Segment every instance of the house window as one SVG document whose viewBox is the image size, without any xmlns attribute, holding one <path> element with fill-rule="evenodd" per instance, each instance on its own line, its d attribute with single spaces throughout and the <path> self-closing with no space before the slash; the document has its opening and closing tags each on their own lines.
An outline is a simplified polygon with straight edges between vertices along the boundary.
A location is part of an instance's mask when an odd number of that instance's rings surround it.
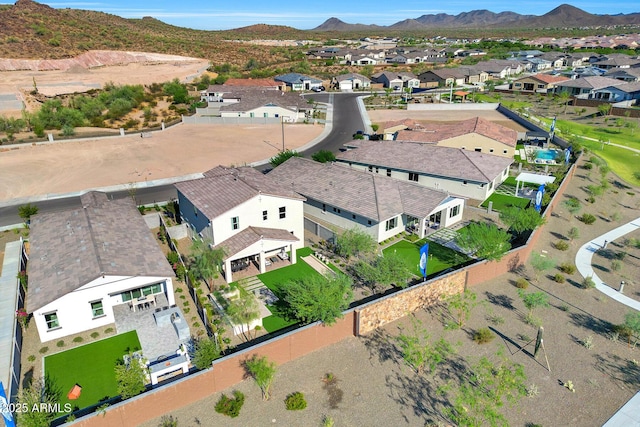
<svg viewBox="0 0 640 427">
<path fill-rule="evenodd" d="M 198 211 L 196 207 L 194 205 L 194 214 L 196 218 L 198 215 Z"/>
<path fill-rule="evenodd" d="M 104 316 L 104 312 L 102 300 L 100 300 L 91 302 L 90 303 L 93 318 L 96 318 Z"/>
<path fill-rule="evenodd" d="M 356 215 L 354 214 L 352 214 L 352 219 L 356 220 L 354 219 L 356 219 Z"/>
<path fill-rule="evenodd" d="M 418 182 L 418 174 L 416 173 L 411 173 L 410 171 L 409 176 L 409 180 L 411 181 Z"/>
<path fill-rule="evenodd" d="M 387 177 L 391 177 L 391 169 L 387 169 L 386 171 L 386 175 Z"/>
<path fill-rule="evenodd" d="M 455 205 L 457 206 L 452 207 L 449 213 L 449 218 L 452 218 L 458 215 L 459 213 L 460 205 Z"/>
<path fill-rule="evenodd" d="M 45 321 L 47 325 L 47 330 L 52 330 L 60 328 L 59 322 L 58 319 L 57 312 L 54 312 L 50 313 L 44 314 Z"/>
<path fill-rule="evenodd" d="M 368 166 L 368 170 L 369 172 L 373 172 L 373 166 Z"/>
<path fill-rule="evenodd" d="M 267 221 L 268 217 L 268 212 L 269 211 L 266 210 L 262 211 L 262 213 L 263 221 Z"/>
<path fill-rule="evenodd" d="M 280 207 L 279 210 L 279 218 L 281 219 L 285 219 L 286 217 L 286 207 Z"/>
<path fill-rule="evenodd" d="M 368 225 L 372 225 L 372 221 L 370 220 L 368 220 Z"/>
<path fill-rule="evenodd" d="M 477 148 L 477 147 L 473 150 L 476 152 L 482 152 L 482 148 Z"/>
<path fill-rule="evenodd" d="M 326 204 L 323 203 L 322 206 L 322 212 L 325 213 L 326 211 Z"/>
<path fill-rule="evenodd" d="M 379 167 L 377 167 L 375 169 L 377 175 L 379 172 Z"/>
<path fill-rule="evenodd" d="M 386 221 L 385 227 L 386 231 L 389 231 L 397 227 L 397 217 L 395 217 L 391 219 Z"/>
<path fill-rule="evenodd" d="M 507 150 L 505 150 L 507 149 L 503 150 L 503 154 L 507 154 Z"/>
<path fill-rule="evenodd" d="M 238 230 L 239 228 L 239 217 L 232 217 L 231 220 L 232 230 Z"/>
</svg>

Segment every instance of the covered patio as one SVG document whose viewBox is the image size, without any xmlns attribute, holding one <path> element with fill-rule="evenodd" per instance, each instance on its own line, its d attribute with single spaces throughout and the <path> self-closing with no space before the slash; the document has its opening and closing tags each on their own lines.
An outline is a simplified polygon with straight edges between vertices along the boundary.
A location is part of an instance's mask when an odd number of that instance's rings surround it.
<svg viewBox="0 0 640 427">
<path fill-rule="evenodd" d="M 285 261 L 287 265 L 296 263 L 296 247 L 299 239 L 286 230 L 269 228 L 249 227 L 216 246 L 223 248 L 226 255 L 224 260 L 223 273 L 227 283 L 233 282 L 236 274 L 236 279 L 250 276 L 265 273 L 269 267 Z M 249 274 L 245 273 L 249 270 Z"/>
<path fill-rule="evenodd" d="M 549 183 L 553 183 L 557 179 L 553 176 L 536 174 L 532 173 L 524 172 L 519 174 L 516 179 L 515 197 L 522 197 L 532 199 L 535 197 L 535 190 L 533 189 L 525 188 L 522 183 L 530 183 L 538 185 L 545 185 Z"/>
</svg>

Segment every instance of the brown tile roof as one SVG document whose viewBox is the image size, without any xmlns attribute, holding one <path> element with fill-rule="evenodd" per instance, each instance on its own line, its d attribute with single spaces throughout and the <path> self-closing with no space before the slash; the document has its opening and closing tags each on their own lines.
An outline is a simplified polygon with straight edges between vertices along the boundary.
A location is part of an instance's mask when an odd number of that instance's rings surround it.
<svg viewBox="0 0 640 427">
<path fill-rule="evenodd" d="M 30 236 L 30 258 L 28 266 L 29 282 L 29 291 L 27 295 L 27 311 L 32 312 L 75 290 L 102 275 L 128 275 L 174 277 L 174 273 L 148 227 L 131 199 L 108 200 L 106 194 L 97 192 L 88 192 L 81 197 L 82 207 L 55 212 L 39 214 L 32 218 Z"/>
<path fill-rule="evenodd" d="M 375 221 L 382 221 L 404 213 L 419 217 L 425 217 L 449 196 L 444 192 L 427 188 L 416 184 L 387 177 L 382 175 L 363 172 L 338 163 L 319 163 L 308 159 L 293 157 L 271 171 L 268 175 L 308 198 L 316 200 Z"/>
<path fill-rule="evenodd" d="M 229 258 L 252 245 L 263 240 L 278 240 L 295 242 L 299 240 L 298 238 L 286 230 L 282 229 L 252 227 L 250 226 L 215 246 L 215 248 L 222 248 L 225 253 L 225 259 Z"/>
<path fill-rule="evenodd" d="M 453 123 L 426 123 L 421 125 L 420 132 L 427 132 L 432 138 L 427 138 L 425 142 L 438 142 L 468 134 L 474 133 L 482 135 L 512 147 L 516 147 L 517 137 L 517 131 L 490 121 L 481 117 L 477 117 L 462 121 Z M 401 141 L 400 137 L 395 140 Z M 415 137 L 409 140 L 415 140 Z"/>
<path fill-rule="evenodd" d="M 570 79 L 567 77 L 558 75 L 558 76 L 551 75 L 551 74 L 540 73 L 532 76 L 530 77 L 545 83 L 550 84 L 557 83 L 565 81 Z"/>
<path fill-rule="evenodd" d="M 387 141 L 368 141 L 360 140 L 349 144 L 358 148 L 338 154 L 337 160 L 343 162 L 356 162 L 360 164 L 403 170 L 451 179 L 475 181 L 481 183 L 487 183 L 493 180 L 498 176 L 512 163 L 513 159 L 477 152 L 433 145 L 409 142 Z"/>
<path fill-rule="evenodd" d="M 405 119 L 383 122 L 381 126 L 381 130 L 384 131 L 394 128 L 412 129 L 422 126 L 414 120 L 409 118 L 405 118 Z"/>
<path fill-rule="evenodd" d="M 176 183 L 175 187 L 199 209 L 205 216 L 211 220 L 236 206 L 261 194 L 294 199 L 305 200 L 300 195 L 251 167 L 227 168 L 222 166 L 218 166 L 204 173 L 204 178 Z"/>
<path fill-rule="evenodd" d="M 298 93 L 290 92 L 283 92 L 272 90 L 253 89 L 251 90 L 246 90 L 239 96 L 240 100 L 239 102 L 221 106 L 220 111 L 249 111 L 267 105 L 273 105 L 294 111 L 305 111 L 311 108 L 310 104 Z M 234 94 L 229 94 L 226 98 L 235 97 Z"/>
</svg>

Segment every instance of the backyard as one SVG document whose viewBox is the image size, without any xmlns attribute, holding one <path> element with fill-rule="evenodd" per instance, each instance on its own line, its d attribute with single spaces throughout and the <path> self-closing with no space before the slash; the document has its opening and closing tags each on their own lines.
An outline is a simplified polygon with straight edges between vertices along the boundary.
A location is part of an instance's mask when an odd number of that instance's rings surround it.
<svg viewBox="0 0 640 427">
<path fill-rule="evenodd" d="M 70 403 L 72 407 L 83 408 L 93 405 L 107 399 L 118 395 L 117 384 L 114 369 L 117 361 L 122 360 L 122 356 L 130 351 L 136 351 L 140 349 L 140 343 L 136 332 L 133 331 L 118 335 L 48 356 L 44 358 L 44 366 L 45 372 L 55 383 L 62 393 L 60 404 Z M 67 400 L 67 393 L 76 384 L 82 387 L 81 396 L 76 400 Z"/>
<path fill-rule="evenodd" d="M 419 252 L 421 247 L 427 242 L 429 243 L 429 257 L 427 265 L 427 274 L 428 276 L 459 265 L 469 260 L 467 256 L 427 239 L 423 239 L 416 242 L 410 242 L 406 240 L 401 240 L 383 250 L 383 254 L 394 252 L 398 254 L 407 260 L 408 265 L 412 266 L 412 273 L 418 277 L 422 276 L 419 266 Z"/>
</svg>

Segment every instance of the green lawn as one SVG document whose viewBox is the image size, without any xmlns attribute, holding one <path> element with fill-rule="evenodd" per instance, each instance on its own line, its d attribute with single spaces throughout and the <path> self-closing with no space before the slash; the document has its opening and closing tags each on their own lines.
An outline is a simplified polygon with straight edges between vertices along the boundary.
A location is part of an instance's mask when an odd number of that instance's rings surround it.
<svg viewBox="0 0 640 427">
<path fill-rule="evenodd" d="M 525 208 L 530 204 L 530 200 L 513 196 L 510 196 L 494 193 L 480 205 L 483 207 L 488 207 L 489 202 L 493 202 L 492 209 L 496 211 L 500 211 L 507 207 L 512 206 L 516 206 L 520 207 Z"/>
<path fill-rule="evenodd" d="M 113 397 L 117 395 L 117 385 L 114 370 L 116 361 L 121 360 L 123 355 L 129 350 L 134 351 L 141 348 L 136 331 L 126 333 L 45 357 L 44 362 L 44 370 L 61 390 L 62 394 L 60 404 L 70 403 L 74 407 L 83 408 L 95 404 L 108 397 Z M 69 401 L 66 396 L 69 391 L 76 383 L 82 387 L 80 399 Z"/>
<path fill-rule="evenodd" d="M 427 276 L 454 266 L 461 264 L 470 259 L 467 256 L 429 240 L 429 258 L 427 268 Z M 429 239 L 423 239 L 416 242 L 410 242 L 402 239 L 398 242 L 383 250 L 383 253 L 395 252 L 404 257 L 413 268 L 413 273 L 419 277 L 422 275 L 419 268 L 419 251 L 421 247 Z"/>
<path fill-rule="evenodd" d="M 640 185 L 640 180 L 637 179 L 635 175 L 640 173 L 640 153 L 630 151 L 623 148 L 607 145 L 603 146 L 599 142 L 580 139 L 580 143 L 594 154 L 602 158 L 613 172 L 623 180 L 628 183 L 635 186 Z"/>
<path fill-rule="evenodd" d="M 266 331 L 270 333 L 274 332 L 296 323 L 294 320 L 288 321 L 282 317 L 276 315 L 272 315 L 267 317 L 263 318 L 263 326 Z M 271 311 L 275 311 L 275 307 L 271 306 L 267 306 Z"/>
</svg>

